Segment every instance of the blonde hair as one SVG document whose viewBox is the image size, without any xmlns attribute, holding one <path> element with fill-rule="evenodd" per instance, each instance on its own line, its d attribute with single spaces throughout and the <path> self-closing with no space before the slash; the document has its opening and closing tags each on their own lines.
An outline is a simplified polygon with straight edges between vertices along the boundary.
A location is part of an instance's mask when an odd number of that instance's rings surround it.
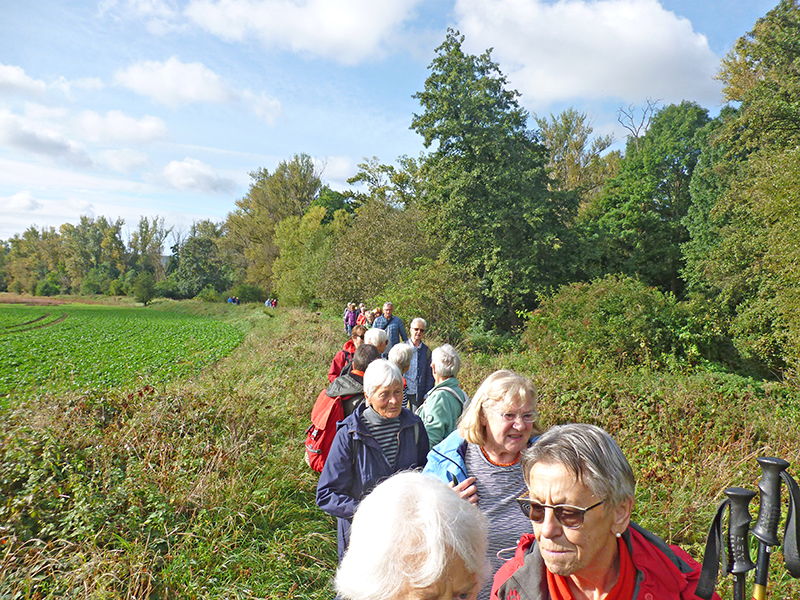
<svg viewBox="0 0 800 600">
<path fill-rule="evenodd" d="M 485 426 L 481 423 L 481 417 L 485 414 L 484 405 L 491 407 L 506 402 L 521 405 L 530 397 L 533 402 L 535 412 L 537 407 L 537 395 L 535 387 L 529 379 L 510 370 L 498 370 L 487 377 L 479 387 L 458 423 L 458 431 L 462 438 L 468 442 L 484 446 L 486 442 Z M 531 435 L 540 435 L 543 431 L 537 419 L 531 430 Z"/>
</svg>

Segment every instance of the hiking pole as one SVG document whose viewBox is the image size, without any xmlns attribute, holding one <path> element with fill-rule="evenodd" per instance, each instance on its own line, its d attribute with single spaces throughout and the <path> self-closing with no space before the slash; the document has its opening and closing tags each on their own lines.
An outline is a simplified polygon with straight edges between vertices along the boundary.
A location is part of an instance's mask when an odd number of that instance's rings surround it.
<svg viewBox="0 0 800 600">
<path fill-rule="evenodd" d="M 745 592 L 746 573 L 755 567 L 750 555 L 748 538 L 750 525 L 752 520 L 749 510 L 750 501 L 756 496 L 756 492 L 738 487 L 731 487 L 724 491 L 730 502 L 730 510 L 728 524 L 728 548 L 729 556 L 733 559 L 729 572 L 734 575 L 734 581 L 733 596 L 734 600 L 745 600 Z"/>
<path fill-rule="evenodd" d="M 758 484 L 760 495 L 759 509 L 756 523 L 751 532 L 759 541 L 752 600 L 765 600 L 771 548 L 779 544 L 777 533 L 781 512 L 781 474 L 789 466 L 788 462 L 782 459 L 773 457 L 759 457 L 756 461 L 760 464 L 762 471 L 762 476 Z"/>
</svg>

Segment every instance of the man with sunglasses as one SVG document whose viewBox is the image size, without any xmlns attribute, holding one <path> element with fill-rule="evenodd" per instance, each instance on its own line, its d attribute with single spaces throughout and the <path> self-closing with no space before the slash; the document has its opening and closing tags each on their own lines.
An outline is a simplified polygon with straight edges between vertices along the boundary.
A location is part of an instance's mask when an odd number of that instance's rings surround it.
<svg viewBox="0 0 800 600">
<path fill-rule="evenodd" d="M 700 575 L 700 565 L 679 547 L 668 545 L 654 534 L 641 528 L 630 520 L 634 499 L 635 482 L 631 468 L 619 447 L 605 431 L 593 425 L 572 424 L 553 427 L 543 434 L 522 456 L 522 467 L 529 493 L 517 500 L 523 512 L 532 522 L 533 534 L 526 534 L 520 539 L 515 556 L 498 571 L 494 578 L 492 597 L 505 600 L 568 600 L 587 598 L 603 600 L 696 600 L 694 592 Z"/>
</svg>

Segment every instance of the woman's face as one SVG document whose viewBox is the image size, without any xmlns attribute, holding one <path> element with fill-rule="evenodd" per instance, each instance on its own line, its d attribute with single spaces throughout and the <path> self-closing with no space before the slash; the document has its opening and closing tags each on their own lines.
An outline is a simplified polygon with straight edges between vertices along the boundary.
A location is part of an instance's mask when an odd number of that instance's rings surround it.
<svg viewBox="0 0 800 600">
<path fill-rule="evenodd" d="M 482 408 L 481 422 L 485 429 L 486 442 L 483 448 L 491 455 L 505 455 L 510 454 L 514 456 L 526 448 L 534 421 L 526 422 L 522 415 L 535 415 L 535 407 L 533 399 L 527 393 L 524 401 L 511 402 L 505 401 L 500 403 L 486 402 Z M 505 418 L 516 414 L 516 419 L 510 420 Z"/>
<path fill-rule="evenodd" d="M 435 583 L 424 588 L 413 588 L 409 586 L 404 587 L 396 600 L 474 600 L 477 596 L 479 589 L 477 575 L 468 569 L 461 558 L 456 556 L 451 562 L 441 579 Z"/>
<path fill-rule="evenodd" d="M 602 504 L 585 513 L 583 525 L 576 529 L 565 528 L 556 518 L 552 509 L 546 507 L 542 523 L 531 522 L 545 564 L 550 572 L 566 577 L 573 575 L 585 578 L 605 575 L 613 566 L 618 552 L 616 533 L 621 533 L 627 528 L 633 503 L 631 499 L 618 507 Z M 590 507 L 601 500 L 584 484 L 576 480 L 575 476 L 561 464 L 535 463 L 530 472 L 529 494 L 532 501 L 553 506 L 564 504 L 582 508 Z"/>
<path fill-rule="evenodd" d="M 369 405 L 383 418 L 392 418 L 397 417 L 400 413 L 402 408 L 403 394 L 403 390 L 402 381 L 385 386 L 377 387 L 368 400 Z"/>
<path fill-rule="evenodd" d="M 356 349 L 361 346 L 364 342 L 364 333 L 363 333 L 359 335 L 353 334 L 351 338 L 354 346 Z"/>
</svg>

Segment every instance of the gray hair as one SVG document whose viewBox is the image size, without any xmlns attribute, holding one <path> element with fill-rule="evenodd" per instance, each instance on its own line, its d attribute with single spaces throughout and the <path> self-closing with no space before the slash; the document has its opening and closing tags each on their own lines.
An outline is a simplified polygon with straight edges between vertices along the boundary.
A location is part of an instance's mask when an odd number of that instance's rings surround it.
<svg viewBox="0 0 800 600">
<path fill-rule="evenodd" d="M 427 323 L 425 319 L 420 317 L 416 317 L 410 322 L 410 327 L 413 328 L 416 324 L 420 323 L 424 329 L 427 329 Z"/>
<path fill-rule="evenodd" d="M 363 388 L 367 403 L 369 404 L 369 398 L 378 388 L 387 386 L 398 383 L 402 386 L 403 380 L 402 375 L 397 365 L 381 358 L 370 363 L 364 373 L 363 380 Z"/>
<path fill-rule="evenodd" d="M 443 482 L 418 472 L 401 472 L 380 483 L 360 504 L 353 519 L 349 546 L 336 573 L 335 586 L 338 596 L 347 600 L 391 600 L 404 588 L 424 588 L 442 580 L 456 555 L 462 560 L 469 571 L 476 574 L 478 587 L 487 574 L 485 557 L 487 541 L 488 521 L 481 510 L 461 498 Z"/>
<path fill-rule="evenodd" d="M 448 344 L 445 344 L 432 350 L 431 361 L 436 367 L 436 371 L 439 376 L 447 378 L 456 376 L 460 370 L 460 359 L 454 347 Z"/>
<path fill-rule="evenodd" d="M 366 344 L 370 344 L 377 347 L 382 343 L 388 343 L 388 336 L 384 330 L 374 327 L 366 331 L 364 340 Z"/>
<path fill-rule="evenodd" d="M 414 349 L 409 345 L 404 343 L 402 344 L 394 344 L 388 354 L 388 360 L 397 365 L 402 373 L 404 373 L 409 369 L 413 356 Z"/>
<path fill-rule="evenodd" d="M 598 497 L 612 506 L 617 506 L 626 500 L 634 498 L 635 482 L 632 470 L 621 449 L 609 434 L 599 427 L 588 424 L 568 424 L 550 427 L 530 448 L 523 452 L 521 464 L 526 483 L 530 486 L 530 473 L 533 466 L 540 462 L 548 464 L 560 464 L 575 476 L 576 480 L 584 484 Z"/>
</svg>

